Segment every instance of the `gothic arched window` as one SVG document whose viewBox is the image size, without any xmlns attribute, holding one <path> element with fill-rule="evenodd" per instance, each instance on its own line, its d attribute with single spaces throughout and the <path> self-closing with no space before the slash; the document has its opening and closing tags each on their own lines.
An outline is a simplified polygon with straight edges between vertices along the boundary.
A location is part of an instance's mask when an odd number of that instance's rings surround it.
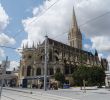
<svg viewBox="0 0 110 100">
<path fill-rule="evenodd" d="M 24 70 L 25 72 L 24 67 L 24 66 L 22 66 L 22 76 L 24 76 Z"/>
<path fill-rule="evenodd" d="M 61 72 L 60 68 L 57 68 L 56 71 L 56 73 Z"/>
<path fill-rule="evenodd" d="M 54 73 L 54 72 L 53 68 L 49 68 L 49 75 L 53 75 Z"/>
<path fill-rule="evenodd" d="M 41 68 L 37 68 L 36 71 L 36 75 L 41 75 Z"/>
<path fill-rule="evenodd" d="M 70 74 L 70 70 L 69 72 L 70 69 L 69 66 L 65 66 L 65 74 Z"/>
<path fill-rule="evenodd" d="M 31 66 L 28 66 L 27 69 L 27 76 L 31 76 Z"/>
</svg>

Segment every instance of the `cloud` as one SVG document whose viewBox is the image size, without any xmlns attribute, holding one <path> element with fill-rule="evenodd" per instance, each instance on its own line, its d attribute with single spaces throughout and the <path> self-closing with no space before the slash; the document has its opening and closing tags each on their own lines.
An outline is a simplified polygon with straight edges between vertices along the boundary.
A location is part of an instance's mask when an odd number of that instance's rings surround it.
<svg viewBox="0 0 110 100">
<path fill-rule="evenodd" d="M 84 44 L 84 49 L 89 50 L 93 49 L 92 48 L 90 44 Z"/>
<path fill-rule="evenodd" d="M 16 41 L 12 38 L 8 36 L 3 32 L 9 23 L 9 19 L 10 19 L 4 8 L 3 8 L 1 4 L 0 5 L 0 45 L 10 44 L 14 44 L 15 42 Z"/>
<path fill-rule="evenodd" d="M 110 41 L 109 36 L 110 38 L 110 27 L 109 29 L 110 23 L 110 10 L 109 3 L 110 5 L 110 0 L 106 0 L 106 2 L 103 0 L 61 0 L 57 3 L 44 14 L 43 13 L 45 12 L 45 8 L 46 9 L 52 5 L 55 1 L 56 0 L 51 0 L 50 2 L 46 0 L 43 4 L 38 7 L 35 7 L 32 12 L 33 16 L 22 21 L 24 28 L 24 29 L 28 34 L 28 38 L 22 41 L 25 43 L 28 42 L 31 44 L 33 43 L 33 40 L 36 44 L 39 41 L 43 41 L 45 34 L 49 34 L 50 37 L 63 42 L 67 42 L 67 34 L 69 30 L 71 28 L 72 20 L 72 14 L 73 4 L 74 4 L 76 16 L 77 17 L 78 25 L 83 33 L 85 33 L 86 38 L 89 38 L 92 42 L 92 49 L 98 49 L 98 50 L 100 53 L 105 52 L 110 53 L 110 47 L 109 45 Z M 89 48 L 89 44 L 88 45 L 86 43 L 84 47 Z M 53 38 L 57 36 L 59 37 L 55 38 Z M 62 33 L 64 34 L 62 35 L 60 35 Z M 42 14 L 44 15 L 42 16 L 41 16 Z M 65 36 L 64 33 L 65 33 L 66 33 Z M 98 17 L 99 16 L 101 17 Z M 91 20 L 92 19 L 94 20 Z"/>
<path fill-rule="evenodd" d="M 11 44 L 11 45 L 15 44 L 15 40 L 11 37 L 10 37 L 4 33 L 4 31 L 9 23 L 10 18 L 9 17 L 2 5 L 0 3 L 0 45 L 4 46 L 3 45 Z M 4 50 L 0 48 L 0 56 L 4 57 L 5 55 L 5 51 Z"/>
<path fill-rule="evenodd" d="M 71 24 L 72 18 L 73 0 L 61 0 L 57 3 L 42 16 L 39 18 L 40 14 L 41 16 L 43 12 L 45 12 L 46 7 L 47 8 L 55 2 L 55 0 L 51 0 L 50 2 L 48 1 L 45 2 L 44 5 L 40 5 L 39 7 L 35 7 L 33 10 L 33 17 L 32 17 L 22 20 L 25 31 L 28 33 L 28 37 L 27 41 L 33 41 L 38 42 L 40 39 L 41 41 L 43 40 L 46 33 L 51 35 L 50 36 L 50 37 L 54 37 L 62 33 L 67 33 L 69 30 Z M 110 11 L 110 9 L 109 5 L 110 1 L 108 0 L 105 2 L 102 0 L 80 0 L 76 1 L 74 0 L 75 10 L 78 22 L 79 27 L 80 25 L 81 31 L 85 33 L 87 38 L 92 38 L 93 41 L 93 37 L 97 36 L 101 36 L 106 39 L 105 37 L 106 37 L 110 36 L 109 31 L 110 33 L 110 27 L 109 29 L 110 23 L 110 18 L 109 20 L 110 15 L 108 12 L 106 15 L 96 19 L 86 24 L 82 25 L 84 23 L 89 20 L 90 20 L 107 12 Z M 65 35 L 63 36 L 58 36 L 61 37 L 60 39 L 58 37 L 58 41 L 59 39 L 60 41 L 62 37 L 63 39 Z M 93 42 L 93 46 L 95 44 L 94 40 Z M 66 40 L 67 42 L 67 37 Z M 101 7 L 100 5 L 101 3 Z"/>
<path fill-rule="evenodd" d="M 15 68 L 16 70 L 19 66 L 19 62 L 15 61 L 11 61 L 10 63 L 10 67 L 6 70 L 13 70 Z"/>
<path fill-rule="evenodd" d="M 110 47 L 109 42 L 110 44 L 110 38 L 108 37 L 101 36 L 98 36 L 91 38 L 92 43 L 93 42 L 92 48 L 95 48 L 93 49 L 97 48 L 97 50 L 101 52 L 105 51 L 110 53 Z"/>
<path fill-rule="evenodd" d="M 3 33 L 1 33 L 0 36 L 0 45 L 13 44 L 15 44 L 15 40 L 12 38 Z"/>
<path fill-rule="evenodd" d="M 87 38 L 90 38 L 93 44 L 92 47 L 98 49 L 98 51 L 103 52 L 109 52 L 110 54 L 110 45 L 109 47 L 110 38 L 109 40 L 110 34 L 110 27 L 109 29 L 110 23 L 110 9 L 109 5 L 110 1 L 109 0 L 105 0 L 107 1 L 105 2 L 102 0 L 82 0 L 82 1 L 80 0 L 80 1 L 76 7 L 76 11 L 78 22 L 79 25 L 82 32 L 84 32 Z M 94 20 L 91 20 L 92 19 Z M 85 23 L 86 22 L 88 23 Z"/>
<path fill-rule="evenodd" d="M 4 57 L 5 55 L 4 50 L 0 48 L 0 57 Z"/>
<path fill-rule="evenodd" d="M 0 32 L 5 29 L 9 22 L 9 17 L 5 11 L 1 4 L 0 5 Z"/>
<path fill-rule="evenodd" d="M 25 19 L 22 21 L 23 23 L 24 28 L 27 33 L 28 33 L 28 38 L 27 40 L 28 42 L 33 41 L 31 42 L 32 44 L 34 40 L 36 42 L 41 41 L 45 40 L 44 39 L 45 34 L 50 34 L 48 35 L 52 38 L 56 36 L 61 34 L 62 33 L 67 33 L 69 31 L 70 23 L 72 18 L 71 14 L 72 16 L 72 10 L 73 6 L 72 5 L 74 4 L 70 3 L 71 2 L 73 2 L 73 0 L 69 0 L 69 2 L 67 0 L 61 0 L 58 2 L 42 16 L 41 15 L 45 12 L 45 8 L 46 9 L 52 5 L 54 2 L 55 4 L 55 0 L 51 0 L 50 2 L 48 1 L 45 2 L 44 5 L 40 5 L 39 7 L 35 7 L 33 10 L 33 17 Z M 60 38 L 59 40 L 61 40 Z M 39 17 L 40 16 L 42 17 Z M 64 36 L 63 37 L 64 39 Z"/>
</svg>

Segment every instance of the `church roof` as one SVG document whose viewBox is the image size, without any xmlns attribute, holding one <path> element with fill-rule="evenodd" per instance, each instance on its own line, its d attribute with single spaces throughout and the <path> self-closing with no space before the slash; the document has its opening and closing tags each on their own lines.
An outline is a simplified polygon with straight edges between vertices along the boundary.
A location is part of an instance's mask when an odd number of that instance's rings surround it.
<svg viewBox="0 0 110 100">
<path fill-rule="evenodd" d="M 85 53 L 89 55 L 94 56 L 92 53 L 81 49 L 75 48 L 67 44 L 65 44 L 56 40 L 49 38 L 48 39 L 48 43 L 55 46 L 60 46 L 64 48 L 67 48 L 71 50 L 75 50 L 80 52 Z"/>
</svg>

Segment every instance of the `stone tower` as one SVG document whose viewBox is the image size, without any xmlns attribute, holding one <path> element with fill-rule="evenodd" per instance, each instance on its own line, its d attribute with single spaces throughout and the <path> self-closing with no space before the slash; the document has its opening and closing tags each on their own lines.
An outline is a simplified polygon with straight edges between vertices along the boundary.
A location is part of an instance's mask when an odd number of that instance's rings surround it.
<svg viewBox="0 0 110 100">
<path fill-rule="evenodd" d="M 74 8 L 73 6 L 73 16 L 71 28 L 68 35 L 68 39 L 70 46 L 74 47 L 75 48 L 82 49 L 82 35 L 79 28 L 78 27 L 77 21 Z"/>
</svg>

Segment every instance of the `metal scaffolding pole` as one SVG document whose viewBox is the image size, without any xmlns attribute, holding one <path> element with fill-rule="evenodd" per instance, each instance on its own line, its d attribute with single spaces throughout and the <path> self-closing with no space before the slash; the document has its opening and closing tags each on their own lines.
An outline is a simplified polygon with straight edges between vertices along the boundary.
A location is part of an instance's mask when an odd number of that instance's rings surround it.
<svg viewBox="0 0 110 100">
<path fill-rule="evenodd" d="M 45 58 L 44 71 L 44 89 L 46 92 L 47 88 L 47 44 L 48 36 L 45 36 Z"/>
</svg>

